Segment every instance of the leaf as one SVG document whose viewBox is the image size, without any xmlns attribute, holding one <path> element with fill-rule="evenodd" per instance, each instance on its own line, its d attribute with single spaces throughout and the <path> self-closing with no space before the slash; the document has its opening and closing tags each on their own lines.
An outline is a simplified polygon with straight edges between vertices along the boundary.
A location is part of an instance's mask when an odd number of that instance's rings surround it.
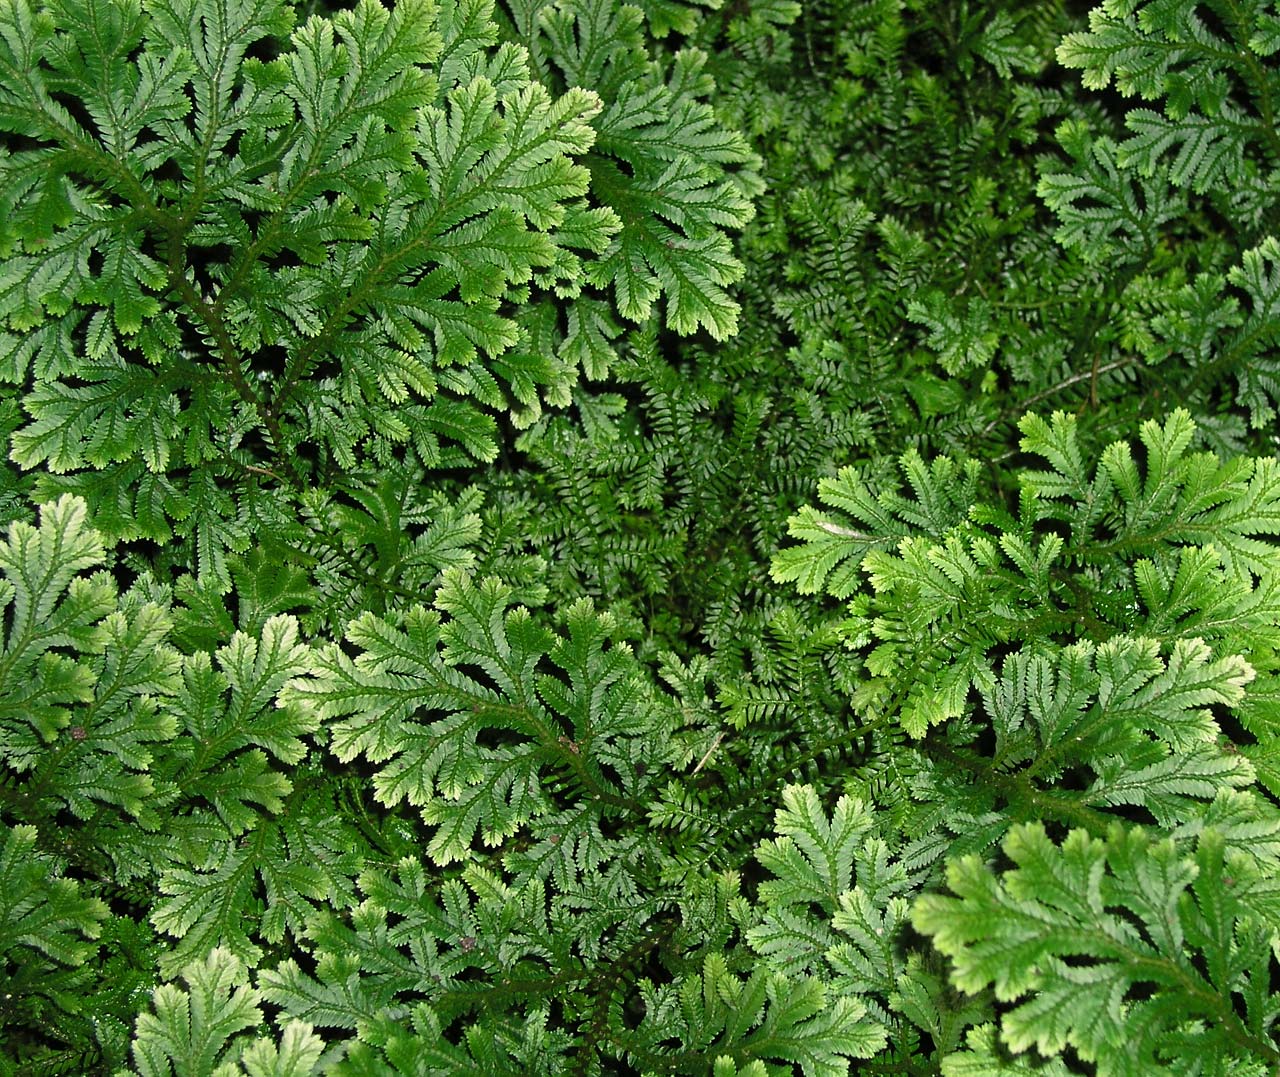
<svg viewBox="0 0 1280 1077">
<path fill-rule="evenodd" d="M 726 289 L 742 277 L 742 264 L 734 255 L 724 230 L 742 228 L 754 214 L 750 196 L 760 191 L 754 158 L 742 138 L 722 125 L 705 99 L 714 86 L 703 70 L 708 57 L 698 49 L 677 51 L 669 69 L 648 57 L 639 28 L 646 12 L 658 37 L 671 27 L 687 25 L 688 8 L 675 23 L 654 8 L 617 7 L 609 0 L 570 0 L 548 10 L 540 22 L 552 55 L 570 84 L 591 85 L 602 95 L 604 109 L 594 124 L 599 137 L 591 158 L 592 194 L 615 214 L 612 240 L 599 258 L 583 263 L 584 278 L 596 287 L 613 289 L 619 313 L 632 321 L 645 322 L 659 296 L 667 295 L 666 323 L 683 335 L 705 328 L 717 341 L 736 333 L 739 306 Z M 664 10 L 677 8 L 667 0 L 655 0 Z"/>
<path fill-rule="evenodd" d="M 243 1052 L 241 1063 L 248 1077 L 306 1077 L 318 1071 L 317 1066 L 326 1043 L 315 1034 L 312 1026 L 300 1021 L 289 1021 L 283 1026 L 279 1046 L 268 1040 L 258 1039 Z"/>
<path fill-rule="evenodd" d="M 1254 989 L 1257 928 L 1224 874 L 1222 841 L 1206 833 L 1193 856 L 1141 832 L 1113 825 L 1105 841 L 1075 830 L 1057 845 L 1039 824 L 1021 824 L 1011 830 L 1002 847 L 1015 867 L 999 876 L 973 855 L 949 864 L 947 885 L 956 896 L 926 895 L 917 901 L 911 918 L 954 963 L 952 981 L 969 993 L 991 984 L 1000 1000 L 1017 1003 L 1001 1020 L 1003 1038 L 1015 1054 L 1034 1046 L 1043 1056 L 1058 1056 L 1069 1046 L 1104 1075 L 1160 1072 L 1178 1049 L 1227 1056 L 1248 1067 L 1273 1053 L 1269 1038 L 1251 1033 L 1234 1011 L 1231 999 L 1236 990 L 1264 1005 Z M 1212 923 L 1217 929 L 1205 935 L 1195 925 Z M 1245 870 L 1243 863 L 1233 862 L 1232 872 Z"/>
<path fill-rule="evenodd" d="M 102 656 L 80 661 L 79 669 L 93 685 L 92 696 L 75 712 L 76 725 L 62 734 L 64 747 L 56 761 L 38 767 L 36 776 L 57 791 L 51 798 L 60 802 L 79 819 L 97 816 L 104 804 L 117 805 L 148 828 L 155 828 L 158 819 L 147 803 L 156 790 L 150 772 L 154 752 L 168 746 L 179 726 L 164 705 L 177 693 L 179 657 L 166 641 L 172 623 L 165 609 L 149 604 L 133 610 L 112 612 L 97 627 L 91 650 Z"/>
<path fill-rule="evenodd" d="M 1149 101 L 1160 96 L 1173 82 L 1169 75 L 1184 64 L 1203 79 L 1203 72 L 1213 69 L 1214 47 L 1226 44 L 1209 30 L 1196 11 L 1194 0 L 1174 0 L 1164 3 L 1102 4 L 1089 13 L 1089 31 L 1067 34 L 1057 49 L 1058 60 L 1066 67 L 1084 70 L 1083 83 L 1088 89 L 1106 89 L 1115 77 L 1117 89 L 1126 96 L 1139 96 Z"/>
<path fill-rule="evenodd" d="M 658 756 L 667 710 L 641 693 L 634 677 L 634 659 L 626 645 L 605 646 L 614 623 L 584 601 L 569 609 L 569 636 L 558 638 L 539 625 L 527 609 L 510 607 L 511 590 L 495 578 L 474 583 L 459 571 L 450 570 L 437 599 L 437 612 L 413 607 L 399 626 L 367 613 L 350 624 L 346 638 L 362 652 L 354 661 L 333 646 L 323 648 L 310 676 L 293 679 L 286 692 L 287 705 L 303 707 L 312 722 L 333 720 L 331 747 L 342 762 L 363 755 L 378 768 L 373 784 L 379 801 L 392 806 L 407 800 L 433 829 L 428 854 L 441 866 L 466 858 L 477 831 L 486 845 L 495 846 L 553 808 L 542 774 L 558 771 L 576 795 L 619 807 L 627 803 L 623 785 L 601 766 L 624 744 L 636 745 L 653 736 Z M 569 679 L 537 673 L 544 660 Z"/>
<path fill-rule="evenodd" d="M 911 298 L 907 304 L 907 317 L 928 329 L 927 345 L 938 354 L 938 362 L 948 374 L 955 375 L 971 367 L 984 367 L 990 364 L 1000 343 L 999 335 L 992 327 L 992 309 L 982 300 L 973 300 L 963 305 L 951 302 L 939 291 L 924 291 Z"/>
<path fill-rule="evenodd" d="M 1068 1077 L 1071 1072 L 1057 1057 L 1042 1063 L 1025 1055 L 1010 1057 L 999 1043 L 996 1027 L 986 1024 L 971 1028 L 966 1035 L 966 1051 L 950 1055 L 943 1061 L 941 1071 L 944 1077 L 992 1077 L 996 1075 L 1012 1077 Z"/>
<path fill-rule="evenodd" d="M 1021 37 L 1017 23 L 1006 11 L 995 11 L 983 29 L 980 40 L 975 49 L 980 56 L 993 66 L 1002 79 L 1011 79 L 1015 69 L 1021 72 L 1034 73 L 1041 69 L 1043 61 L 1039 55 L 1035 44 L 1027 41 Z"/>
<path fill-rule="evenodd" d="M 1054 238 L 1065 248 L 1077 250 L 1085 261 L 1091 264 L 1110 259 L 1143 263 L 1155 246 L 1160 227 L 1184 211 L 1181 199 L 1165 183 L 1124 175 L 1116 143 L 1105 136 L 1092 138 L 1081 121 L 1064 121 L 1057 131 L 1058 140 L 1072 159 L 1073 172 L 1041 174 L 1036 193 L 1061 221 Z"/>
<path fill-rule="evenodd" d="M 728 969 L 722 955 L 711 953 L 704 958 L 701 972 L 688 975 L 677 991 L 672 987 L 658 988 L 646 981 L 640 986 L 647 1011 L 636 1034 L 647 1050 L 665 1054 L 659 1042 L 668 1036 L 703 1054 L 709 1063 L 730 1052 L 744 1061 L 783 1061 L 796 1065 L 809 1077 L 836 1077 L 847 1072 L 850 1058 L 872 1058 L 887 1042 L 883 1029 L 869 1018 L 861 1001 L 846 997 L 830 999 L 820 980 L 808 978 L 789 981 L 779 974 L 756 970 L 746 981 Z"/>
<path fill-rule="evenodd" d="M 1247 314 L 1231 327 L 1234 331 L 1224 334 L 1217 352 L 1218 358 L 1239 357 L 1234 366 L 1238 386 L 1237 401 L 1249 408 L 1251 425 L 1261 427 L 1275 415 L 1280 389 L 1277 385 L 1275 364 L 1270 360 L 1270 350 L 1275 339 L 1274 325 L 1280 309 L 1280 243 L 1268 236 L 1259 246 L 1242 252 L 1240 264 L 1228 270 L 1228 281 L 1247 297 Z M 1235 303 L 1228 298 L 1231 308 L 1235 310 Z"/>
<path fill-rule="evenodd" d="M 16 463 L 28 468 L 45 464 L 56 474 L 87 466 L 102 468 L 140 453 L 152 472 L 165 471 L 174 441 L 178 440 L 181 423 L 178 399 L 170 388 L 150 372 L 121 366 L 113 370 L 102 368 L 98 378 L 85 378 L 93 383 L 72 388 L 57 382 L 43 385 L 29 395 L 23 405 L 34 420 L 15 437 L 11 454 Z"/>
<path fill-rule="evenodd" d="M 788 786 L 782 791 L 783 805 L 775 814 L 775 828 L 781 837 L 765 841 L 757 850 L 757 859 L 779 879 L 761 883 L 760 896 L 770 906 L 814 903 L 833 913 L 841 895 L 853 887 L 854 863 L 859 848 L 873 830 L 873 822 L 865 804 L 846 797 L 841 797 L 831 818 L 827 819 L 814 789 L 808 786 Z"/>
<path fill-rule="evenodd" d="M 856 570 L 871 550 L 889 550 L 919 527 L 935 537 L 943 534 L 969 512 L 976 488 L 977 468 L 975 461 L 959 464 L 943 456 L 927 465 L 915 451 L 909 451 L 899 460 L 899 468 L 915 499 L 905 495 L 898 484 L 869 482 L 869 476 L 854 468 L 843 468 L 835 479 L 823 479 L 817 490 L 823 503 L 841 514 L 834 520 L 825 518 L 814 509 L 807 507 L 788 521 L 788 533 L 804 544 L 781 549 L 774 557 L 770 573 L 776 582 L 796 582 L 801 593 L 813 593 L 822 588 L 839 598 L 849 597 L 862 583 Z"/>
<path fill-rule="evenodd" d="M 251 1039 L 246 1033 L 263 1023 L 259 992 L 248 984 L 247 970 L 240 960 L 226 949 L 213 949 L 205 957 L 183 965 L 179 974 L 187 988 L 171 983 L 162 984 L 152 995 L 153 1012 L 143 1012 L 138 1018 L 132 1049 L 137 1077 L 195 1077 L 206 1074 L 216 1077 L 310 1077 L 316 1070 L 325 1044 L 305 1022 L 285 1022 L 278 1041 L 260 1036 Z"/>
<path fill-rule="evenodd" d="M 1244 116 L 1225 106 L 1220 115 L 1208 117 L 1194 113 L 1174 120 L 1147 109 L 1135 109 L 1128 112 L 1124 123 L 1134 134 L 1118 146 L 1116 160 L 1121 167 L 1135 167 L 1143 176 L 1153 176 L 1161 157 L 1176 149 L 1176 154 L 1167 167 L 1168 178 L 1176 187 L 1189 187 L 1198 195 L 1221 183 L 1223 175 L 1232 171 L 1243 155 L 1246 141 Z"/>
<path fill-rule="evenodd" d="M 11 613 L 0 674 L 0 687 L 6 697 L 6 725 L 11 739 L 4 755 L 20 771 L 28 768 L 37 743 L 47 743 L 70 723 L 70 705 L 89 700 L 93 687 L 90 673 L 52 649 L 71 642 L 87 647 L 91 629 L 113 606 L 114 589 L 102 575 L 86 578 L 78 574 L 101 564 L 104 556 L 101 539 L 88 525 L 84 502 L 68 497 L 42 507 L 39 528 L 18 520 L 10 525 L 8 537 L 0 547 L 0 570 L 7 580 L 0 589 L 0 600 Z M 40 738 L 23 749 L 18 747 L 32 734 Z"/>
<path fill-rule="evenodd" d="M 305 972 L 292 958 L 263 973 L 261 980 L 264 996 L 292 1016 L 330 1028 L 356 1029 L 361 1039 L 385 1045 L 406 1034 L 401 1018 L 426 994 L 438 1000 L 430 1020 L 452 1021 L 456 1014 L 470 1010 L 465 983 L 499 971 L 494 959 L 500 954 L 532 965 L 566 959 L 566 948 L 551 945 L 545 887 L 537 882 L 517 889 L 505 885 L 497 874 L 473 865 L 438 886 L 438 872 L 429 873 L 419 855 L 403 857 L 391 870 L 368 870 L 359 879 L 363 900 L 353 904 L 349 916 L 325 912 L 314 917 L 306 930 L 317 956 L 313 969 Z M 563 1033 L 552 1033 L 546 1039 L 563 1043 Z"/>
<path fill-rule="evenodd" d="M 548 1027 L 551 1018 L 545 1007 L 534 1007 L 525 1020 L 507 1019 L 468 1026 L 468 1034 L 456 1045 L 443 1035 L 441 1018 L 428 1005 L 414 1005 L 409 1023 L 385 1022 L 378 1028 L 378 1047 L 355 1041 L 344 1059 L 331 1071 L 339 1077 L 364 1077 L 391 1072 L 406 1074 L 423 1071 L 456 1073 L 517 1072 L 534 1077 L 556 1077 L 567 1063 L 571 1044 L 569 1036 Z"/>
<path fill-rule="evenodd" d="M 100 924 L 110 915 L 107 906 L 100 899 L 81 896 L 79 884 L 71 879 L 61 877 L 48 857 L 36 851 L 37 833 L 36 827 L 21 825 L 14 827 L 6 826 L 0 853 L 0 951 L 8 962 L 35 962 L 45 964 L 44 959 L 63 965 L 80 966 L 97 951 L 93 942 L 101 932 Z"/>
<path fill-rule="evenodd" d="M 746 939 L 765 966 L 795 979 L 821 971 L 828 972 L 842 996 L 875 998 L 878 1016 L 906 970 L 897 948 L 899 932 L 906 919 L 908 906 L 903 894 L 910 885 L 901 865 L 892 861 L 866 804 L 841 796 L 829 820 L 811 786 L 787 786 L 783 792 L 784 807 L 777 811 L 775 825 L 781 836 L 758 845 L 755 859 L 774 876 L 758 885 L 758 899 L 765 908 L 760 922 L 746 931 Z"/>
<path fill-rule="evenodd" d="M 1055 795 L 1095 806 L 1142 805 L 1165 827 L 1201 813 L 1203 805 L 1189 800 L 1212 801 L 1222 789 L 1250 785 L 1255 777 L 1243 758 L 1220 749 L 1220 727 L 1206 706 L 1239 707 L 1255 671 L 1235 654 L 1216 660 L 1202 640 L 1177 640 L 1166 662 L 1159 657 L 1159 645 L 1152 639 L 1116 637 L 1099 646 L 1081 642 L 1054 654 L 1034 654 L 1026 647 L 1005 659 L 998 679 L 981 691 L 997 737 L 996 757 L 1002 768 L 1018 767 L 1026 777 L 1053 783 L 1068 769 L 1097 776 L 1081 794 L 1057 790 Z"/>
</svg>

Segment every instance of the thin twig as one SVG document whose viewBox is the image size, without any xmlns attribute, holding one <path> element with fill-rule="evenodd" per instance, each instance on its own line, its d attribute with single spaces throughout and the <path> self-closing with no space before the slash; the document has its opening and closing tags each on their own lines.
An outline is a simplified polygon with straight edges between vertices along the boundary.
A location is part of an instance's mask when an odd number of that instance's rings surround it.
<svg viewBox="0 0 1280 1077">
<path fill-rule="evenodd" d="M 819 528 L 833 535 L 864 541 L 875 541 L 874 536 L 862 533 L 825 520 L 819 520 L 815 523 Z"/>
<path fill-rule="evenodd" d="M 692 772 L 691 776 L 698 774 L 724 739 L 725 734 L 722 730 L 715 738 L 713 742 Z"/>
</svg>

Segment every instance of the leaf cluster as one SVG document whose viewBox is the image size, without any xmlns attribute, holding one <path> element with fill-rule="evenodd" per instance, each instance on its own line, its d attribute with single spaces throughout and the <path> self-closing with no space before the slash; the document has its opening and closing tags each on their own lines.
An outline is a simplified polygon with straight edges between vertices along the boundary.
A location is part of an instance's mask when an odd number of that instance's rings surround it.
<svg viewBox="0 0 1280 1077">
<path fill-rule="evenodd" d="M 0 1074 L 638 1074 L 1247 1075 L 1275 1071 L 1280 850 L 1280 475 L 1271 428 L 1280 404 L 1275 111 L 1280 15 L 1271 0 L 1104 0 L 1091 13 L 1060 0 L 0 0 L 0 561 Z"/>
</svg>

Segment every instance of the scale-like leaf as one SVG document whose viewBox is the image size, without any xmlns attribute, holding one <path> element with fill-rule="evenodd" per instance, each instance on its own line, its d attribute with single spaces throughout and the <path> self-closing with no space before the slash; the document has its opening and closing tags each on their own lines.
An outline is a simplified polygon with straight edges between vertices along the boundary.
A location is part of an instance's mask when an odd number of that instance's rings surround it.
<svg viewBox="0 0 1280 1077">
<path fill-rule="evenodd" d="M 434 611 L 412 608 L 398 625 L 367 613 L 349 626 L 347 639 L 362 652 L 354 660 L 332 645 L 322 650 L 310 676 L 294 679 L 285 691 L 288 705 L 303 707 L 313 720 L 331 721 L 332 750 L 344 762 L 363 755 L 378 767 L 373 787 L 382 804 L 413 804 L 434 831 L 427 851 L 441 865 L 466 858 L 478 832 L 486 845 L 496 845 L 554 807 L 542 775 L 556 772 L 583 797 L 617 809 L 639 810 L 626 788 L 639 778 L 630 759 L 625 764 L 631 780 L 603 767 L 622 743 L 635 746 L 650 737 L 659 756 L 669 712 L 639 688 L 630 649 L 608 641 L 613 621 L 583 602 L 570 610 L 568 637 L 555 637 L 521 607 L 510 608 L 511 590 L 495 579 L 474 582 L 457 570 L 449 571 Z M 541 674 L 542 663 L 561 674 Z"/>
<path fill-rule="evenodd" d="M 1038 823 L 1014 827 L 1002 847 L 1015 867 L 999 875 L 974 856 L 950 864 L 947 885 L 956 896 L 926 895 L 916 903 L 912 920 L 953 962 L 953 982 L 970 993 L 992 984 L 999 1000 L 1018 1003 L 1001 1020 L 1002 1039 L 1015 1054 L 1034 1046 L 1042 1055 L 1057 1056 L 1070 1046 L 1103 1077 L 1165 1072 L 1175 1050 L 1229 1059 L 1244 1072 L 1276 1054 L 1263 1014 L 1271 1011 L 1269 976 L 1258 963 L 1270 930 L 1251 907 L 1250 892 L 1256 883 L 1238 857 L 1224 863 L 1222 839 L 1206 833 L 1193 854 L 1117 824 L 1104 841 L 1075 830 L 1058 845 Z M 1232 998 L 1248 1000 L 1238 1015 Z"/>
</svg>

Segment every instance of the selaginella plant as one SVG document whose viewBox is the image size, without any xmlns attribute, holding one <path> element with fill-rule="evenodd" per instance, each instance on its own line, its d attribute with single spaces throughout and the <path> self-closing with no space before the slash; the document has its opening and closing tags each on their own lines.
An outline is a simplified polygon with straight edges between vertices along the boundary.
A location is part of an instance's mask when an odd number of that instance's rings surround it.
<svg viewBox="0 0 1280 1077">
<path fill-rule="evenodd" d="M 1105 2 L 1089 15 L 1058 0 L 639 0 L 0 0 L 0 421 L 9 449 L 0 509 L 0 1075 L 595 1074 L 836 1077 L 852 1073 L 1273 1077 L 1280 1069 L 1280 808 L 1280 462 L 1274 459 L 1278 10 L 1263 0 Z"/>
<path fill-rule="evenodd" d="M 644 318 L 664 293 L 671 327 L 723 336 L 734 328 L 736 305 L 723 290 L 742 272 L 723 231 L 748 220 L 755 183 L 745 142 L 713 118 L 701 53 L 685 49 L 664 65 L 645 53 L 637 11 L 608 2 L 565 4 L 547 28 L 566 39 L 557 55 L 573 77 L 562 93 L 546 88 L 527 49 L 500 40 L 489 0 L 366 4 L 300 22 L 289 4 L 8 3 L 4 7 L 0 126 L 14 136 L 0 175 L 4 379 L 26 416 L 12 433 L 12 461 L 45 471 L 37 496 L 77 492 L 113 537 L 165 543 L 169 562 L 229 589 L 229 560 L 269 533 L 304 561 L 328 532 L 303 523 L 299 492 L 345 483 L 358 502 L 383 469 L 462 467 L 498 454 L 497 417 L 528 423 L 546 402 L 563 403 L 579 372 L 604 376 L 617 332 L 608 296 L 625 318 Z"/>
</svg>

